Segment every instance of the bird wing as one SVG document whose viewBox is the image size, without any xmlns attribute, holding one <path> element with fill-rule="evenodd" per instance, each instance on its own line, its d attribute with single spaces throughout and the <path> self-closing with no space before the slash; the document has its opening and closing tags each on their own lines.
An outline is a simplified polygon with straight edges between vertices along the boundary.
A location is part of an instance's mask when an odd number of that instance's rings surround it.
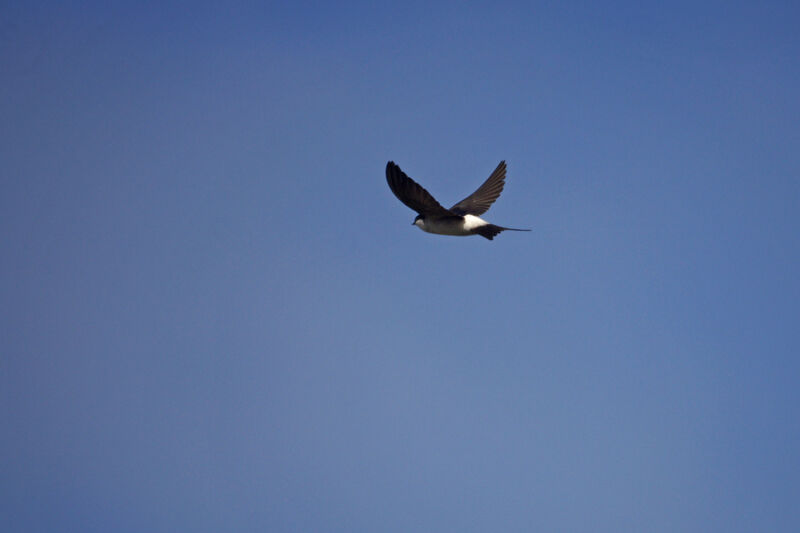
<svg viewBox="0 0 800 533">
<path fill-rule="evenodd" d="M 502 192 L 505 184 L 506 170 L 506 165 L 505 161 L 501 161 L 495 170 L 483 184 L 473 193 L 450 208 L 452 212 L 462 216 L 468 214 L 478 216 L 486 212 Z"/>
<path fill-rule="evenodd" d="M 386 169 L 386 176 L 388 185 L 397 198 L 407 206 L 422 215 L 430 215 L 453 216 L 453 213 L 441 206 L 436 199 L 421 186 L 409 177 L 394 163 L 394 162 L 388 161 Z"/>
</svg>

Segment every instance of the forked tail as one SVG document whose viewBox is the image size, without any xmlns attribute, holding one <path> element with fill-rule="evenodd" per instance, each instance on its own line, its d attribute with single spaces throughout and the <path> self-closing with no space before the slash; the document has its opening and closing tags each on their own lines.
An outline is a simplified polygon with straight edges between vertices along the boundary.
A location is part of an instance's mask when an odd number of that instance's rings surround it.
<svg viewBox="0 0 800 533">
<path fill-rule="evenodd" d="M 488 224 L 473 229 L 474 233 L 478 234 L 490 240 L 491 240 L 502 231 L 531 231 L 531 229 L 522 229 L 503 227 L 492 224 Z"/>
</svg>

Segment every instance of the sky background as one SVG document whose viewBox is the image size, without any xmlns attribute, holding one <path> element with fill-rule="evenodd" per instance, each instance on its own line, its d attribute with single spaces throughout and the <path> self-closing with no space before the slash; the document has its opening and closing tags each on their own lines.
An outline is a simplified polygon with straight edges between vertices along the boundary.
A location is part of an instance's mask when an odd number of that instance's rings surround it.
<svg viewBox="0 0 800 533">
<path fill-rule="evenodd" d="M 0 44 L 0 529 L 11 532 L 337 531 L 796 532 L 800 529 L 800 13 L 797 2 L 331 3 L 2 2 Z M 475 190 L 503 158 L 509 163 L 506 190 L 485 218 L 501 225 L 534 228 L 532 233 L 504 233 L 493 241 L 428 235 L 410 225 L 415 215 L 390 193 L 383 170 L 392 159 L 447 206 Z"/>
</svg>

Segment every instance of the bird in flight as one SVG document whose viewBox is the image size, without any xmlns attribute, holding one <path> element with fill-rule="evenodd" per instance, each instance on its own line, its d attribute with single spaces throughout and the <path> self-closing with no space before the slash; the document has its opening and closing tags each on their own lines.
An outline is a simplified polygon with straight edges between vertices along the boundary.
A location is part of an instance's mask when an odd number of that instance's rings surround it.
<svg viewBox="0 0 800 533">
<path fill-rule="evenodd" d="M 500 196 L 505 184 L 506 162 L 502 160 L 489 178 L 473 193 L 448 209 L 442 207 L 436 199 L 426 190 L 403 172 L 393 161 L 388 161 L 386 169 L 386 176 L 389 187 L 399 200 L 418 214 L 412 224 L 429 233 L 458 236 L 480 235 L 490 240 L 504 230 L 518 231 L 532 231 L 528 229 L 520 229 L 504 227 L 489 223 L 479 217 L 488 210 L 495 200 Z"/>
</svg>

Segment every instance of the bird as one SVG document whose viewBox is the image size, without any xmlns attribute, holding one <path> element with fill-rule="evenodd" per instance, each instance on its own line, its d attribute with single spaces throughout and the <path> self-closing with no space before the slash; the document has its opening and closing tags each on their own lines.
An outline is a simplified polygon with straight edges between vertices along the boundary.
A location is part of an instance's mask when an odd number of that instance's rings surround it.
<svg viewBox="0 0 800 533">
<path fill-rule="evenodd" d="M 396 197 L 404 204 L 418 213 L 412 224 L 429 233 L 454 236 L 462 236 L 479 235 L 491 241 L 502 231 L 532 231 L 528 229 L 521 229 L 498 226 L 485 221 L 479 216 L 486 212 L 500 195 L 505 185 L 506 169 L 506 162 L 502 160 L 485 182 L 474 192 L 448 209 L 444 208 L 429 192 L 404 173 L 394 161 L 388 161 L 386 168 L 386 177 L 388 185 Z"/>
</svg>

